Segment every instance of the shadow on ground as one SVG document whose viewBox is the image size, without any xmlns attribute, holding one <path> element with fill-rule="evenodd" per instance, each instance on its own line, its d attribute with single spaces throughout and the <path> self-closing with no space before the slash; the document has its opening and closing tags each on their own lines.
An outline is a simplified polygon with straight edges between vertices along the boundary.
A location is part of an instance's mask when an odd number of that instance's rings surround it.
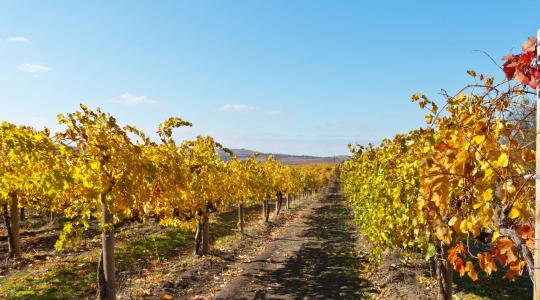
<svg viewBox="0 0 540 300">
<path fill-rule="evenodd" d="M 0 279 L 0 299 L 44 299 L 82 299 L 95 296 L 96 290 L 95 282 L 96 278 L 97 258 L 100 250 L 96 248 L 89 251 L 86 255 L 74 253 L 54 253 L 50 255 L 58 258 L 53 261 L 40 262 L 45 266 L 39 268 L 40 272 L 24 270 L 7 278 Z M 190 230 L 175 228 L 164 228 L 156 224 L 141 224 L 135 223 L 126 225 L 117 231 L 117 237 L 126 237 L 126 241 L 118 244 L 115 248 L 116 268 L 118 285 L 122 288 L 127 278 L 137 274 L 155 262 L 173 259 L 183 253 L 189 253 L 192 243 L 194 232 Z M 213 240 L 236 233 L 237 211 L 232 208 L 230 211 L 214 214 L 211 219 L 210 234 Z M 245 213 L 246 223 L 259 217 L 260 204 L 246 208 Z M 58 233 L 47 236 L 48 247 L 52 249 Z"/>
<path fill-rule="evenodd" d="M 322 200 L 323 206 L 316 209 L 315 213 L 308 217 L 308 222 L 309 229 L 305 232 L 304 237 L 308 237 L 310 241 L 303 246 L 296 255 L 287 260 L 283 268 L 255 277 L 271 290 L 271 296 L 264 291 L 260 291 L 255 295 L 255 299 L 262 299 L 273 298 L 282 296 L 287 298 L 302 299 L 357 299 L 367 294 L 374 292 L 373 286 L 366 280 L 362 279 L 358 271 L 360 265 L 368 262 L 357 257 L 357 252 L 355 248 L 355 229 L 351 222 L 352 217 L 338 189 L 334 187 L 328 197 Z"/>
<path fill-rule="evenodd" d="M 478 281 L 473 281 L 465 276 L 460 278 L 459 274 L 454 274 L 454 281 L 457 285 L 456 292 L 462 292 L 468 295 L 475 295 L 487 299 L 498 299 L 496 300 L 513 299 L 520 300 L 533 299 L 533 286 L 531 281 L 525 270 L 523 275 L 519 277 L 513 282 L 506 279 L 504 277 L 506 270 L 500 270 L 488 276 L 481 272 L 479 272 L 479 277 Z"/>
</svg>

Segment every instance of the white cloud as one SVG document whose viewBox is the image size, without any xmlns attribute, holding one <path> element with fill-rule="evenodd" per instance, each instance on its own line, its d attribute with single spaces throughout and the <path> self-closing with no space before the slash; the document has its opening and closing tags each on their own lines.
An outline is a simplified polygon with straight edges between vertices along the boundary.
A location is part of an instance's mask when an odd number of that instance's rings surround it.
<svg viewBox="0 0 540 300">
<path fill-rule="evenodd" d="M 20 44 L 30 44 L 31 42 L 28 38 L 24 37 L 8 37 L 7 40 L 8 42 Z"/>
<path fill-rule="evenodd" d="M 122 94 L 115 100 L 115 103 L 127 106 L 152 105 L 157 104 L 157 101 L 154 100 L 146 96 L 139 96 L 131 94 L 131 93 L 126 92 Z"/>
<path fill-rule="evenodd" d="M 51 68 L 47 66 L 36 64 L 31 64 L 25 63 L 27 64 L 22 64 L 18 66 L 18 69 L 24 72 L 30 73 L 36 75 L 49 72 L 51 71 Z"/>
<path fill-rule="evenodd" d="M 227 112 L 246 111 L 255 109 L 255 107 L 243 104 L 223 104 L 219 109 L 220 111 Z"/>
</svg>

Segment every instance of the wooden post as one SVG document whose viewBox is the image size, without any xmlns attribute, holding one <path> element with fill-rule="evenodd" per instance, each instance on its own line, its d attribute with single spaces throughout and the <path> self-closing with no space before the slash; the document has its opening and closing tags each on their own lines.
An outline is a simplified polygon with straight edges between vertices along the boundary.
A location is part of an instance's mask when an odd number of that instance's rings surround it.
<svg viewBox="0 0 540 300">
<path fill-rule="evenodd" d="M 537 104 L 536 121 L 536 169 L 535 192 L 535 235 L 534 258 L 534 300 L 540 300 L 540 175 L 539 177 L 540 169 L 540 86 L 537 89 L 537 99 L 536 106 Z M 537 45 L 537 66 L 539 66 L 540 56 L 540 45 Z M 537 44 L 540 40 L 540 28 L 537 34 Z"/>
</svg>

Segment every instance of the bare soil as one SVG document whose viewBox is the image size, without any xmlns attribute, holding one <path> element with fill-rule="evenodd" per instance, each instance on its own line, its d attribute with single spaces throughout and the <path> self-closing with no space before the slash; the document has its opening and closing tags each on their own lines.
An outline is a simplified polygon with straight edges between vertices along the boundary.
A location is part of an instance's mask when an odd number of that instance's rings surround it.
<svg viewBox="0 0 540 300">
<path fill-rule="evenodd" d="M 204 258 L 176 275 L 153 293 L 154 296 L 172 295 L 176 299 L 420 299 L 437 299 L 437 288 L 433 267 L 418 253 L 396 250 L 384 253 L 380 264 L 370 262 L 370 244 L 355 225 L 352 210 L 342 196 L 339 185 L 337 181 L 324 192 L 303 205 L 281 215 L 269 226 L 261 228 L 255 233 L 227 246 L 228 251 L 216 251 L 209 257 Z M 497 277 L 488 278 L 481 275 L 477 282 L 456 275 L 454 288 L 456 299 L 531 299 L 529 278 L 523 278 L 518 282 L 509 282 Z"/>
<path fill-rule="evenodd" d="M 219 292 L 213 296 L 217 299 L 353 299 L 368 298 L 376 292 L 373 284 L 359 273 L 362 265 L 367 263 L 367 259 L 360 257 L 356 247 L 356 230 L 349 210 L 339 191 L 339 186 L 333 185 L 328 194 L 311 203 L 301 211 L 298 215 L 279 235 L 272 238 L 263 251 L 252 259 L 240 263 L 236 268 L 242 270 L 240 275 L 230 280 Z"/>
<path fill-rule="evenodd" d="M 396 250 L 384 254 L 380 265 L 370 262 L 370 244 L 355 226 L 352 210 L 342 196 L 338 182 L 336 182 L 323 192 L 303 201 L 292 201 L 293 209 L 285 209 L 277 216 L 272 212 L 271 222 L 261 226 L 260 205 L 246 209 L 246 234 L 241 235 L 235 228 L 236 210 L 217 214 L 211 220 L 212 247 L 210 255 L 201 258 L 192 254 L 192 231 L 170 231 L 155 224 L 129 224 L 118 230 L 119 249 L 117 270 L 119 299 L 389 299 L 437 299 L 437 291 L 433 269 L 419 254 Z M 0 283 L 15 284 L 19 278 L 32 282 L 32 290 L 39 283 L 46 293 L 34 292 L 24 296 L 7 297 L 14 299 L 58 299 L 63 291 L 71 290 L 62 299 L 93 298 L 95 294 L 94 275 L 89 277 L 85 272 L 95 270 L 94 256 L 99 243 L 97 230 L 90 230 L 77 251 L 58 253 L 52 249 L 60 228 L 57 224 L 41 224 L 37 227 L 31 218 L 25 222 L 23 237 L 24 259 L 13 262 L 0 255 Z M 473 282 L 466 278 L 454 277 L 456 299 L 530 299 L 532 292 L 530 280 L 524 277 L 513 283 L 501 279 L 503 273 L 488 278 L 480 274 L 479 281 Z M 43 276 L 21 277 L 30 272 L 44 272 L 45 267 L 59 270 Z M 4 240 L 0 250 L 7 251 Z M 57 272 L 66 273 L 60 278 Z M 78 284 L 78 277 L 85 278 Z"/>
<path fill-rule="evenodd" d="M 226 241 L 224 245 L 216 245 L 212 247 L 210 255 L 203 257 L 195 257 L 190 254 L 163 267 L 163 270 L 167 272 L 167 279 L 160 283 L 158 287 L 153 287 L 147 298 L 153 300 L 157 296 L 171 295 L 176 299 L 213 299 L 215 294 L 219 292 L 228 282 L 240 274 L 242 265 L 253 260 L 257 256 L 271 248 L 272 241 L 280 236 L 293 225 L 305 209 L 304 205 L 311 203 L 311 199 L 300 202 L 294 201 L 291 210 L 284 209 L 278 216 L 274 216 L 268 224 L 261 224 L 259 219 L 253 222 L 246 228 L 247 234 L 231 237 L 233 241 Z"/>
</svg>

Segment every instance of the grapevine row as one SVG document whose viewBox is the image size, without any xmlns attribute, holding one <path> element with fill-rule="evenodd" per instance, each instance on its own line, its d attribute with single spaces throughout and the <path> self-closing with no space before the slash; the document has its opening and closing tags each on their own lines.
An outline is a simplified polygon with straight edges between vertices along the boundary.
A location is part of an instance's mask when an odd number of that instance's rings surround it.
<svg viewBox="0 0 540 300">
<path fill-rule="evenodd" d="M 93 220 L 99 220 L 102 237 L 102 249 L 98 271 L 99 298 L 115 300 L 114 225 L 129 220 L 145 221 L 155 219 L 165 226 L 191 226 L 196 228 L 195 241 L 195 254 L 204 255 L 209 252 L 208 220 L 211 213 L 228 210 L 234 204 L 240 208 L 239 229 L 243 231 L 244 224 L 242 212 L 244 205 L 263 203 L 263 221 L 268 222 L 268 199 L 277 199 L 277 215 L 285 199 L 288 208 L 290 199 L 300 194 L 306 194 L 318 190 L 330 180 L 333 167 L 325 166 L 301 168 L 284 165 L 271 156 L 261 163 L 254 155 L 243 162 L 209 136 L 200 136 L 193 140 L 178 142 L 173 138 L 173 129 L 192 125 L 179 118 L 170 118 L 160 125 L 157 131 L 158 142 L 153 140 L 143 132 L 132 126 L 120 126 L 115 118 L 99 109 L 92 110 L 81 104 L 81 110 L 57 117 L 63 130 L 52 135 L 47 129 L 39 130 L 26 126 L 18 126 L 5 122 L 0 125 L 0 201 L 8 230 L 9 251 L 12 257 L 21 256 L 18 208 L 31 208 L 37 211 L 63 214 L 67 220 L 55 246 L 59 251 L 76 244 L 77 239 Z M 226 161 L 221 159 L 218 150 L 229 152 L 232 157 Z"/>
<path fill-rule="evenodd" d="M 531 100 L 540 79 L 536 56 L 537 40 L 531 37 L 523 46 L 523 53 L 505 57 L 504 70 L 508 78 L 496 84 L 495 78 L 471 71 L 466 72 L 475 80 L 453 96 L 443 91 L 444 100 L 442 108 L 422 94 L 414 94 L 411 99 L 426 111 L 426 126 L 385 140 L 377 147 L 372 145 L 351 147 L 353 158 L 345 162 L 341 168 L 341 179 L 344 191 L 354 210 L 357 223 L 374 246 L 374 258 L 378 258 L 385 249 L 401 247 L 420 251 L 436 260 L 440 299 L 451 299 L 452 268 L 462 276 L 466 274 L 473 280 L 477 280 L 479 268 L 487 275 L 500 269 L 506 269 L 505 277 L 512 281 L 526 269 L 532 279 L 534 267 L 532 253 L 534 246 L 534 180 L 535 153 L 533 141 L 535 108 Z"/>
</svg>

